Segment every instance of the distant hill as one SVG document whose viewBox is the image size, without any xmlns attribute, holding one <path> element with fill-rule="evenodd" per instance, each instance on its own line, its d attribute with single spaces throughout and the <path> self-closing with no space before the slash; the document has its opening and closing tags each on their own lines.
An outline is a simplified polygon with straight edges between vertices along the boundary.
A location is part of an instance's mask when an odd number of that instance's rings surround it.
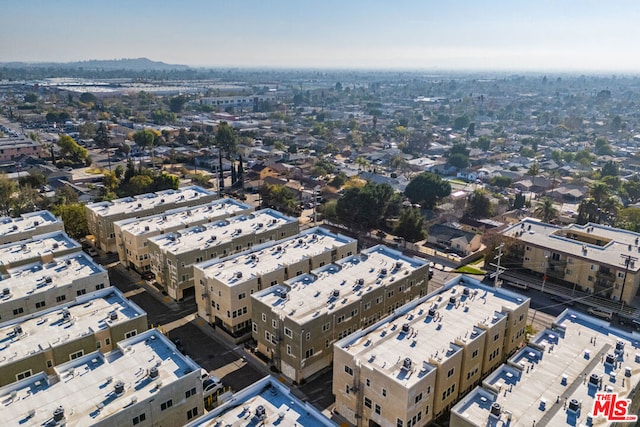
<svg viewBox="0 0 640 427">
<path fill-rule="evenodd" d="M 44 67 L 67 68 L 81 68 L 87 70 L 120 70 L 143 71 L 148 70 L 157 71 L 180 70 L 186 70 L 191 68 L 185 65 L 169 64 L 159 61 L 153 61 L 147 58 L 140 58 L 130 59 L 109 60 L 93 60 L 62 63 L 54 63 L 50 62 L 46 63 L 12 62 L 4 63 L 0 63 L 0 66 L 14 68 L 27 68 L 32 67 L 37 68 Z"/>
</svg>

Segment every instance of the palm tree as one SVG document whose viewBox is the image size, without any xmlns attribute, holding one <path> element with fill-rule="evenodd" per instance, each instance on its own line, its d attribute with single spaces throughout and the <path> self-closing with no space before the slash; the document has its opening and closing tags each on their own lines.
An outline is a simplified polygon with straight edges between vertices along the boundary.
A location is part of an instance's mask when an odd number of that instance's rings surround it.
<svg viewBox="0 0 640 427">
<path fill-rule="evenodd" d="M 546 223 L 550 223 L 558 217 L 559 213 L 558 209 L 554 206 L 552 198 L 544 197 L 537 205 L 534 211 L 534 215 L 539 218 Z"/>
</svg>

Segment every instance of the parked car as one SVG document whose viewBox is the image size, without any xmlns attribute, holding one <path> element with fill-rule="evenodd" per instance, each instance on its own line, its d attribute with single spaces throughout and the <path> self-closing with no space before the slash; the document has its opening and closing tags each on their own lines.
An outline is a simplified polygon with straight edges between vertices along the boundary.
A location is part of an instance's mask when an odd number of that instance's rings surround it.
<svg viewBox="0 0 640 427">
<path fill-rule="evenodd" d="M 144 280 L 151 280 L 155 279 L 155 273 L 149 270 L 150 271 L 145 271 L 141 274 L 141 278 Z"/>
<path fill-rule="evenodd" d="M 208 396 L 216 394 L 216 395 L 223 390 L 223 386 L 220 379 L 212 375 L 210 375 L 203 380 L 203 397 L 206 399 Z"/>
<path fill-rule="evenodd" d="M 594 316 L 598 317 L 611 321 L 613 316 L 613 312 L 610 310 L 605 309 L 597 307 L 592 307 L 588 309 L 588 313 Z"/>
<path fill-rule="evenodd" d="M 95 257 L 99 255 L 98 251 L 96 249 L 92 247 L 89 247 L 85 249 L 85 252 L 91 256 L 91 257 Z"/>
</svg>

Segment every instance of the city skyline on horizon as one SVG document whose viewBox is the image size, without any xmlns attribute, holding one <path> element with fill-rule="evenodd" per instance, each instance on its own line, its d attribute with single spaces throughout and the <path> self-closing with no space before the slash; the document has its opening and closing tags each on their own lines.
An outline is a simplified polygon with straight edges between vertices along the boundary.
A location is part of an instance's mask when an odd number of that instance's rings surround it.
<svg viewBox="0 0 640 427">
<path fill-rule="evenodd" d="M 379 0 L 342 3 L 330 0 L 322 4 L 276 0 L 267 4 L 253 0 L 241 0 L 232 4 L 199 0 L 190 0 L 179 6 L 143 0 L 131 4 L 116 0 L 107 8 L 95 1 L 78 3 L 67 0 L 52 3 L 41 0 L 29 0 L 5 5 L 5 16 L 13 17 L 0 28 L 0 41 L 4 41 L 0 62 L 67 62 L 129 58 L 146 58 L 167 63 L 209 68 L 372 70 L 410 71 L 415 70 L 458 71 L 606 72 L 640 73 L 640 58 L 632 53 L 640 42 L 640 34 L 625 30 L 634 26 L 640 12 L 631 0 L 607 4 L 591 0 L 568 0 L 558 4 L 552 0 L 520 4 L 499 0 L 484 4 L 463 0 L 447 4 L 407 0 L 395 5 Z"/>
</svg>

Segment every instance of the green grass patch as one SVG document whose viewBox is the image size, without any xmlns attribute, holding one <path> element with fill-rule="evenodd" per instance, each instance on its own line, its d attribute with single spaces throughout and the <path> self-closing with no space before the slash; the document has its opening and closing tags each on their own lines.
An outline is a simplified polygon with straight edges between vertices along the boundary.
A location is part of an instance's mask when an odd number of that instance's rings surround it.
<svg viewBox="0 0 640 427">
<path fill-rule="evenodd" d="M 462 266 L 454 271 L 458 273 L 469 274 L 483 275 L 486 274 L 486 271 L 467 265 L 463 266 Z"/>
</svg>

